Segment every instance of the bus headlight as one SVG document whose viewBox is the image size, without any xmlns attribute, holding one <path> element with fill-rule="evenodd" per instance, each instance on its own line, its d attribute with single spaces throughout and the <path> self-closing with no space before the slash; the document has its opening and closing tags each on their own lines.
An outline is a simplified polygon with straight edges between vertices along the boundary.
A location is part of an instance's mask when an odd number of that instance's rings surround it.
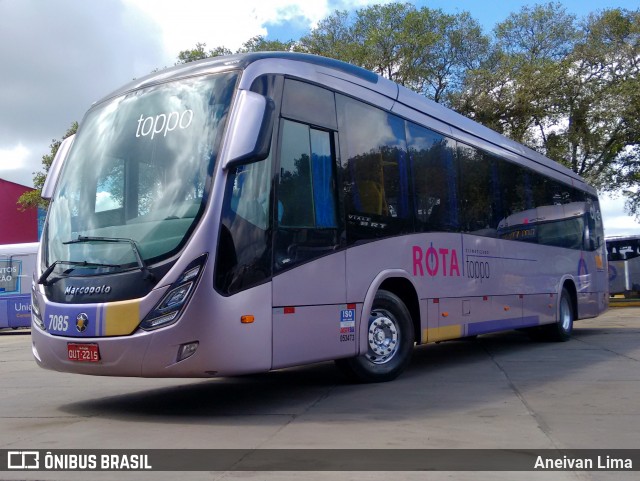
<svg viewBox="0 0 640 481">
<path fill-rule="evenodd" d="M 42 319 L 41 311 L 40 306 L 37 295 L 33 286 L 32 285 L 31 298 L 31 312 L 33 323 L 43 330 L 46 330 L 46 326 Z"/>
<path fill-rule="evenodd" d="M 153 309 L 149 313 L 140 324 L 141 329 L 152 330 L 170 325 L 176 322 L 182 310 L 192 295 L 199 280 L 207 259 L 207 254 L 203 254 L 188 265 L 182 274 L 175 283 L 171 285 L 168 291 Z"/>
</svg>

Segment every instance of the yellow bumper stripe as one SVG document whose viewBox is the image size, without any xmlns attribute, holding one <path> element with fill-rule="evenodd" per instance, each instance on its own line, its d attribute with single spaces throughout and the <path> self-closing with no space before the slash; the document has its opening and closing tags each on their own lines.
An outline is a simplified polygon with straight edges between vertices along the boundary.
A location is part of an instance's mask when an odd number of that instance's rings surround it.
<svg viewBox="0 0 640 481">
<path fill-rule="evenodd" d="M 104 317 L 104 335 L 108 336 L 129 335 L 136 329 L 140 322 L 139 313 L 140 302 L 136 300 L 134 301 L 127 301 L 110 303 L 106 305 Z"/>
<path fill-rule="evenodd" d="M 432 342 L 445 340 L 454 339 L 462 337 L 463 327 L 462 325 L 452 325 L 440 327 L 424 329 L 422 334 L 423 342 Z"/>
</svg>

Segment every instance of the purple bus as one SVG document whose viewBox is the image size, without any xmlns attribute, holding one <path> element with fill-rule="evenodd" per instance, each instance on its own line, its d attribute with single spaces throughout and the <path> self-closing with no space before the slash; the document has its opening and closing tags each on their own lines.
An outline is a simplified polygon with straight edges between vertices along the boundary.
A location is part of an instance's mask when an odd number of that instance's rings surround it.
<svg viewBox="0 0 640 481">
<path fill-rule="evenodd" d="M 606 238 L 606 245 L 608 262 L 609 284 L 610 296 L 621 295 L 628 298 L 637 297 L 640 292 L 640 235 L 629 235 L 627 236 L 614 236 Z"/>
<path fill-rule="evenodd" d="M 33 284 L 33 355 L 43 368 L 83 374 L 154 377 L 208 377 L 260 372 L 332 359 L 354 379 L 362 381 L 388 381 L 399 375 L 409 362 L 414 345 L 526 327 L 555 340 L 568 340 L 574 320 L 596 316 L 608 307 L 607 263 L 601 216 L 596 191 L 574 173 L 539 154 L 371 72 L 338 61 L 305 54 L 276 52 L 217 57 L 161 71 L 125 86 L 90 107 L 75 137 L 63 145 L 42 194 L 51 199 Z"/>
</svg>

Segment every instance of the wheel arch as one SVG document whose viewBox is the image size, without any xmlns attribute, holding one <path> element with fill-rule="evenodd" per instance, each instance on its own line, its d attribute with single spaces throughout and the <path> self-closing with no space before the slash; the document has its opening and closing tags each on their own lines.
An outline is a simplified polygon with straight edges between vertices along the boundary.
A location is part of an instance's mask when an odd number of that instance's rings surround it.
<svg viewBox="0 0 640 481">
<path fill-rule="evenodd" d="M 359 325 L 359 353 L 363 353 L 367 351 L 367 332 L 370 312 L 377 292 L 382 289 L 390 292 L 396 295 L 405 305 L 410 313 L 414 331 L 414 338 L 418 344 L 421 338 L 420 333 L 421 320 L 419 299 L 416 288 L 407 272 L 402 269 L 384 271 L 377 275 L 369 287 L 364 302 Z"/>
</svg>

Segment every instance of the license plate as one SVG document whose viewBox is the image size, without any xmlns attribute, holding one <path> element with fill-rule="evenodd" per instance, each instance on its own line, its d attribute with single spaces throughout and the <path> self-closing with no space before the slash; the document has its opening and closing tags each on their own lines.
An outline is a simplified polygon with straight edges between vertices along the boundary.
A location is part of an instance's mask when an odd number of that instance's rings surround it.
<svg viewBox="0 0 640 481">
<path fill-rule="evenodd" d="M 68 358 L 70 361 L 81 362 L 98 362 L 100 359 L 99 348 L 98 344 L 90 344 L 68 343 Z"/>
</svg>

